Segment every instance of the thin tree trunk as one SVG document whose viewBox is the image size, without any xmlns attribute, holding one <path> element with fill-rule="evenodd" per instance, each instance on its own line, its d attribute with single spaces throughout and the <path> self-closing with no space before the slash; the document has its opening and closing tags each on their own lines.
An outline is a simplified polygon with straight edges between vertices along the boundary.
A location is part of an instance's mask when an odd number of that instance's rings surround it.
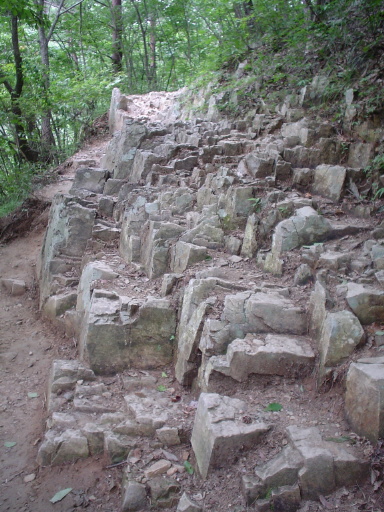
<svg viewBox="0 0 384 512">
<path fill-rule="evenodd" d="M 11 110 L 14 117 L 15 139 L 19 157 L 20 158 L 30 162 L 37 162 L 39 156 L 37 152 L 31 148 L 26 136 L 24 128 L 21 121 L 22 117 L 22 111 L 20 107 L 20 100 L 24 84 L 24 80 L 22 60 L 20 49 L 18 33 L 18 17 L 12 14 L 11 19 L 11 28 L 13 55 L 14 59 L 16 79 L 14 89 L 6 79 L 2 79 L 2 82 L 6 88 L 10 95 L 11 101 Z"/>
<path fill-rule="evenodd" d="M 43 17 L 45 4 L 45 0 L 37 0 L 40 11 L 38 30 L 39 38 L 40 56 L 42 64 L 42 81 L 45 104 L 46 105 L 42 116 L 41 125 L 41 141 L 44 158 L 48 161 L 52 161 L 52 149 L 55 145 L 55 141 L 51 125 L 51 111 L 49 107 L 50 70 L 49 53 L 48 48 L 49 42 L 49 38 L 46 32 Z M 63 6 L 64 1 L 61 2 L 60 6 Z"/>
<path fill-rule="evenodd" d="M 112 16 L 112 23 L 113 31 L 112 29 L 113 52 L 112 56 L 113 70 L 116 74 L 122 72 L 122 60 L 123 56 L 122 47 L 123 22 L 122 13 L 122 0 L 112 0 L 112 8 L 111 12 Z"/>
</svg>

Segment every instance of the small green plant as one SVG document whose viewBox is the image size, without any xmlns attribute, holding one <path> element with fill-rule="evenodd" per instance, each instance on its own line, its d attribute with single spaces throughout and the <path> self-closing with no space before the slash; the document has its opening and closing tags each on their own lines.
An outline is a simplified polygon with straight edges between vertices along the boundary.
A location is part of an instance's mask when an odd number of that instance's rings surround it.
<svg viewBox="0 0 384 512">
<path fill-rule="evenodd" d="M 253 209 L 255 213 L 261 210 L 261 198 L 249 198 L 248 201 L 250 201 L 253 207 Z"/>
</svg>

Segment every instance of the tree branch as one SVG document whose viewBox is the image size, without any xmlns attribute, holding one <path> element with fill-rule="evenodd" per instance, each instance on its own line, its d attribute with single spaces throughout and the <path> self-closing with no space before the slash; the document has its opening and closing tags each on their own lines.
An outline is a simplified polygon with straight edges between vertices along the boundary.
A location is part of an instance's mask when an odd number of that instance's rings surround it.
<svg viewBox="0 0 384 512">
<path fill-rule="evenodd" d="M 66 13 L 67 12 L 68 12 L 73 8 L 82 3 L 83 3 L 84 0 L 80 0 L 74 4 L 63 11 L 60 12 L 59 16 L 60 16 Z"/>
<path fill-rule="evenodd" d="M 55 18 L 50 28 L 49 32 L 47 36 L 47 41 L 49 42 L 53 34 L 54 30 L 56 26 L 60 16 L 60 12 L 65 2 L 65 0 L 61 0 L 59 5 L 57 11 Z"/>
</svg>

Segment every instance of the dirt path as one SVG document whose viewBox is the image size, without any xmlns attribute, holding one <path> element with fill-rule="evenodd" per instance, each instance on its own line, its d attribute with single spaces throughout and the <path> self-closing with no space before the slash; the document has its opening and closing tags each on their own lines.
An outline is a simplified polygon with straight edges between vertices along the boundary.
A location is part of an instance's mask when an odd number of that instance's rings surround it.
<svg viewBox="0 0 384 512">
<path fill-rule="evenodd" d="M 112 502 L 109 510 L 117 510 L 117 505 L 113 502 L 115 485 L 112 472 L 103 470 L 104 460 L 88 460 L 82 463 L 55 468 L 38 468 L 36 461 L 37 448 L 43 434 L 46 415 L 46 391 L 52 359 L 70 359 L 75 357 L 75 348 L 70 340 L 40 318 L 35 270 L 45 231 L 47 212 L 43 212 L 31 230 L 22 237 L 0 247 L 0 277 L 24 280 L 27 285 L 27 291 L 24 295 L 15 297 L 0 288 L 0 383 L 1 387 L 0 412 L 0 511 L 56 511 L 81 510 L 85 505 L 89 511 L 102 509 L 110 496 Z M 110 137 L 104 137 L 89 144 L 67 162 L 58 181 L 40 190 L 37 196 L 49 200 L 58 192 L 67 192 L 71 186 L 74 172 L 78 165 L 87 160 L 99 160 Z M 74 491 L 61 502 L 52 505 L 49 501 L 57 491 L 71 486 Z M 10 447 L 5 446 L 6 443 L 17 443 Z"/>
</svg>

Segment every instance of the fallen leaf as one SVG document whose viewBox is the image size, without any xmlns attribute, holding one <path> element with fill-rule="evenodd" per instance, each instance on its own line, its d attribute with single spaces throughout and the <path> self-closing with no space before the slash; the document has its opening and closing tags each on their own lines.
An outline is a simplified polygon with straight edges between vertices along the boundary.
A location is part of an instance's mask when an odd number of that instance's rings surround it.
<svg viewBox="0 0 384 512">
<path fill-rule="evenodd" d="M 347 436 L 342 436 L 338 437 L 328 437 L 324 439 L 327 441 L 329 441 L 338 443 L 349 442 L 353 441 L 353 439 Z"/>
<path fill-rule="evenodd" d="M 188 474 L 192 475 L 194 473 L 194 469 L 192 465 L 191 465 L 189 461 L 185 461 L 184 463 L 184 467 Z"/>
<path fill-rule="evenodd" d="M 265 409 L 265 411 L 278 412 L 282 410 L 283 408 L 283 406 L 281 404 L 273 402 L 274 403 L 270 403 Z"/>
<path fill-rule="evenodd" d="M 7 441 L 9 442 L 4 442 L 4 446 L 7 448 L 9 448 L 13 447 L 18 443 L 14 442 L 11 442 Z"/>
<path fill-rule="evenodd" d="M 72 488 L 67 488 L 57 492 L 50 500 L 51 503 L 55 503 L 60 501 L 72 491 Z"/>
<path fill-rule="evenodd" d="M 29 398 L 35 398 L 39 397 L 39 394 L 36 392 L 29 392 L 28 395 Z"/>
</svg>

